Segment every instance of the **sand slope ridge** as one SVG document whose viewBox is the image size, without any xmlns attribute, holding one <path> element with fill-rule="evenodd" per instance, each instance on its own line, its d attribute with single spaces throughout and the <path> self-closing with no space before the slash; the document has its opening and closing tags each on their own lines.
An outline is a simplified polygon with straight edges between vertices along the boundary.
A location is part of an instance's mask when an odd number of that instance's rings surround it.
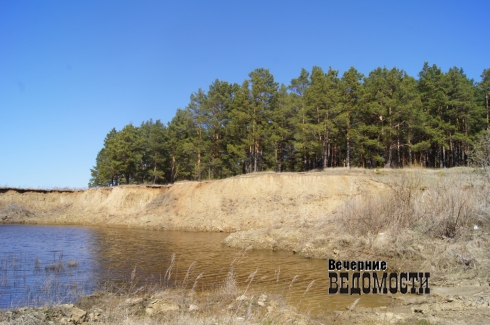
<svg viewBox="0 0 490 325">
<path fill-rule="evenodd" d="M 4 223 L 103 225 L 108 226 L 125 226 L 141 228 L 204 231 L 220 231 L 231 232 L 268 227 L 276 224 L 313 219 L 329 214 L 348 197 L 384 190 L 385 185 L 361 173 L 340 175 L 318 172 L 316 173 L 262 173 L 247 175 L 215 181 L 193 182 L 182 182 L 167 186 L 125 186 L 72 191 L 66 190 L 31 190 L 4 188 L 0 190 L 0 221 Z"/>
</svg>

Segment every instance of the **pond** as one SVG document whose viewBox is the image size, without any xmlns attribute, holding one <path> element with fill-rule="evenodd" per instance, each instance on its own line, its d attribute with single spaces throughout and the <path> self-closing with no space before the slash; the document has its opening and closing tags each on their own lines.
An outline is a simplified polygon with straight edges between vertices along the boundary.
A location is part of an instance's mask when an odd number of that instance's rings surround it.
<svg viewBox="0 0 490 325">
<path fill-rule="evenodd" d="M 240 290 L 254 290 L 272 294 L 281 294 L 287 301 L 303 310 L 314 312 L 321 312 L 346 309 L 360 296 L 328 295 L 328 266 L 325 260 L 305 259 L 291 253 L 263 251 L 244 251 L 226 247 L 220 243 L 228 235 L 221 233 L 203 233 L 106 228 L 47 226 L 0 225 L 0 308 L 42 305 L 46 302 L 53 303 L 74 302 L 81 294 L 89 294 L 105 284 L 122 285 L 130 282 L 132 273 L 134 285 L 174 285 L 191 288 L 195 283 L 197 290 L 207 290 L 221 284 L 232 269 Z M 390 297 L 377 295 L 362 295 L 357 305 L 367 307 L 388 305 Z"/>
</svg>

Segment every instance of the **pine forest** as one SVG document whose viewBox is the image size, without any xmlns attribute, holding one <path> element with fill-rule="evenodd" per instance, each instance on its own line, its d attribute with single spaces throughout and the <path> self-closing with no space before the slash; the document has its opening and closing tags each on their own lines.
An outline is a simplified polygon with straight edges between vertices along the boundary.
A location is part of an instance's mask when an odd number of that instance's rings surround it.
<svg viewBox="0 0 490 325">
<path fill-rule="evenodd" d="M 190 101 L 185 109 L 178 109 L 172 120 L 167 124 L 151 119 L 137 126 L 130 123 L 121 130 L 112 129 L 106 136 L 91 173 L 89 187 L 110 186 L 125 184 L 164 184 L 182 180 L 196 180 L 219 179 L 242 174 L 263 171 L 290 172 L 338 167 L 397 168 L 416 166 L 431 168 L 445 168 L 469 165 L 473 144 L 489 129 L 488 98 L 490 90 L 490 69 L 484 69 L 479 81 L 470 80 L 461 68 L 452 67 L 446 73 L 436 65 L 430 65 L 426 62 L 416 79 L 400 69 L 377 68 L 365 76 L 352 67 L 340 76 L 338 71 L 330 68 L 326 71 L 316 65 L 310 72 L 304 69 L 287 85 L 277 83 L 268 69 L 260 68 L 251 72 L 241 85 L 215 80 L 207 90 L 199 89 L 190 96 Z"/>
</svg>

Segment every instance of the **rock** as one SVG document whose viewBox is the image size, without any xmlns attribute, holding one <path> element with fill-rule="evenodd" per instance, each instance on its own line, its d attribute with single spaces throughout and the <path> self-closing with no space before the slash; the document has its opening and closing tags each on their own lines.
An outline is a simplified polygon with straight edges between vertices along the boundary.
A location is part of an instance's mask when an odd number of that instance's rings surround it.
<svg viewBox="0 0 490 325">
<path fill-rule="evenodd" d="M 68 318 L 67 318 L 64 317 L 60 319 L 59 324 L 62 325 L 66 325 L 71 324 L 71 320 Z"/>
<path fill-rule="evenodd" d="M 236 301 L 241 301 L 248 300 L 248 297 L 244 295 L 242 295 L 238 297 L 237 296 Z"/>
<path fill-rule="evenodd" d="M 64 320 L 66 316 L 67 317 L 67 321 L 76 324 L 80 324 L 85 320 L 87 313 L 87 312 L 74 306 L 73 304 L 65 304 L 59 306 L 60 310 L 64 317 Z"/>
<path fill-rule="evenodd" d="M 84 310 L 75 307 L 72 309 L 72 313 L 71 318 L 75 323 L 75 324 L 79 324 L 83 322 L 84 321 L 87 314 Z"/>
<path fill-rule="evenodd" d="M 268 298 L 268 296 L 264 294 L 261 294 L 258 300 L 257 304 L 260 306 L 265 307 L 265 304 Z"/>
<path fill-rule="evenodd" d="M 148 305 L 146 309 L 146 313 L 149 315 L 158 314 L 165 314 L 171 312 L 179 311 L 180 310 L 180 306 L 173 301 L 172 300 L 164 299 L 156 299 Z"/>
<path fill-rule="evenodd" d="M 92 322 L 96 322 L 100 320 L 101 313 L 97 311 L 95 311 L 93 312 L 88 314 L 88 321 Z"/>
<path fill-rule="evenodd" d="M 155 314 L 155 312 L 154 308 L 150 307 L 148 307 L 145 309 L 145 313 L 150 316 Z"/>
<path fill-rule="evenodd" d="M 199 309 L 199 307 L 197 305 L 193 304 L 191 304 L 188 309 L 189 313 L 190 312 L 198 311 Z"/>
<path fill-rule="evenodd" d="M 124 306 L 130 307 L 141 303 L 143 302 L 143 298 L 129 298 L 124 301 Z"/>
</svg>

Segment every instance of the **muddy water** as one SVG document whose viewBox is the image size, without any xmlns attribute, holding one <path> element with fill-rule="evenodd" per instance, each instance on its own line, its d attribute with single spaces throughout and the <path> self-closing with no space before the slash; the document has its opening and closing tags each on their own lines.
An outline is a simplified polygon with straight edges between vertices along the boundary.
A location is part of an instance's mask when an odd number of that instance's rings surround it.
<svg viewBox="0 0 490 325">
<path fill-rule="evenodd" d="M 71 301 L 80 294 L 88 294 L 104 283 L 128 283 L 134 270 L 133 284 L 138 285 L 145 284 L 165 285 L 169 277 L 168 285 L 192 288 L 199 274 L 203 274 L 196 283 L 197 290 L 206 290 L 222 284 L 231 269 L 241 292 L 253 290 L 283 295 L 288 302 L 304 310 L 318 313 L 346 309 L 360 296 L 328 295 L 328 278 L 327 261 L 305 259 L 289 253 L 257 251 L 241 251 L 220 245 L 226 234 L 98 228 L 31 226 L 8 225 L 0 227 L 0 308 L 5 308 L 41 304 L 46 300 L 62 302 Z M 375 295 L 362 295 L 357 306 L 379 306 L 388 304 L 390 297 Z"/>
</svg>

